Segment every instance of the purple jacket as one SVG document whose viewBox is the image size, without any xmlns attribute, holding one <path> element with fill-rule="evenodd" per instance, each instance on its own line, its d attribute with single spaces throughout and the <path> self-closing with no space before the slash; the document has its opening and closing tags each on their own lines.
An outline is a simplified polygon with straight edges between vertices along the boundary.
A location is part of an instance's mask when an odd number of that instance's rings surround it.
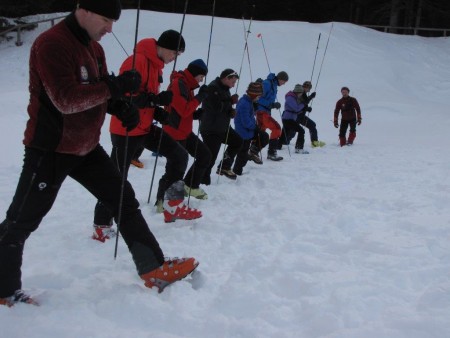
<svg viewBox="0 0 450 338">
<path fill-rule="evenodd" d="M 302 102 L 298 102 L 297 99 L 297 95 L 291 91 L 289 91 L 285 96 L 285 101 L 284 110 L 282 115 L 282 119 L 285 120 L 294 120 L 294 122 L 297 118 L 299 113 L 301 113 L 305 106 L 306 105 Z"/>
</svg>

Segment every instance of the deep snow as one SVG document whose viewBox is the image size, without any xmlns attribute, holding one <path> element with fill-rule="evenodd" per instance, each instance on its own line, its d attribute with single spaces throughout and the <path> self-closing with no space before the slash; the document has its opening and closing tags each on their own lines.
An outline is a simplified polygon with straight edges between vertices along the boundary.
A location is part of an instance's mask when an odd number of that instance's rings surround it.
<svg viewBox="0 0 450 338">
<path fill-rule="evenodd" d="M 228 66 L 238 71 L 244 59 L 238 92 L 241 96 L 251 78 L 266 77 L 269 71 L 259 33 L 263 39 L 271 72 L 286 70 L 290 76 L 289 82 L 279 89 L 278 99 L 283 102 L 285 93 L 299 83 L 310 79 L 319 33 L 321 37 L 313 79 L 317 94 L 310 117 L 318 124 L 319 138 L 328 144 L 322 149 L 311 149 L 307 141 L 308 155 L 289 154 L 286 146 L 280 153 L 286 159 L 279 163 L 265 161 L 261 167 L 250 162 L 236 182 L 214 176 L 207 201 L 191 200 L 191 206 L 200 208 L 204 215 L 201 219 L 167 224 L 146 201 L 155 158 L 145 151 L 143 158 L 145 169 L 130 169 L 130 180 L 142 205 L 143 212 L 167 256 L 195 256 L 201 264 L 194 275 L 169 287 L 161 294 L 143 287 L 124 242 L 119 240 L 119 257 L 113 260 L 114 240 L 103 244 L 90 239 L 95 199 L 71 179 L 66 181 L 52 210 L 26 244 L 23 269 L 23 287 L 41 302 L 41 307 L 21 305 L 12 308 L 0 307 L 1 337 L 269 337 L 422 338 L 450 336 L 450 229 L 449 128 L 448 99 L 450 95 L 450 39 L 392 35 L 344 23 L 334 23 L 326 55 L 323 59 L 331 24 L 312 24 L 300 22 L 253 22 L 248 40 L 251 64 L 243 56 L 245 29 L 242 20 L 215 18 L 207 83 Z M 6 212 L 16 187 L 21 168 L 23 152 L 22 140 L 28 100 L 28 56 L 32 41 L 48 25 L 40 25 L 37 31 L 24 33 L 24 46 L 16 47 L 13 41 L 0 44 L 0 136 L 0 211 Z M 337 147 L 337 131 L 330 121 L 343 84 L 348 86 L 361 105 L 363 122 L 358 128 L 354 147 Z M 186 51 L 177 61 L 176 69 L 184 69 L 191 60 L 207 57 L 211 18 L 187 15 L 183 32 L 187 45 Z M 141 11 L 139 38 L 155 37 L 168 28 L 180 30 L 182 15 Z M 136 11 L 125 11 L 113 30 L 129 54 L 133 48 Z M 113 36 L 108 34 L 101 42 L 105 49 L 110 70 L 116 72 L 126 55 Z M 111 149 L 107 122 L 102 133 L 102 145 Z M 157 163 L 156 179 L 163 173 L 165 159 Z M 173 65 L 166 66 L 164 88 Z"/>
</svg>

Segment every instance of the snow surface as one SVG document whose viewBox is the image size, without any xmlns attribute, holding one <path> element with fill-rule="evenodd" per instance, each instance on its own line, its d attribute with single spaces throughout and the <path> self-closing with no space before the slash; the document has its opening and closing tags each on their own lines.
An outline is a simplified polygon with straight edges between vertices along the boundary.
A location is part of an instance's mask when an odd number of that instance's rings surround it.
<svg viewBox="0 0 450 338">
<path fill-rule="evenodd" d="M 448 102 L 450 95 L 449 38 L 428 38 L 387 34 L 345 23 L 334 23 L 326 55 L 323 60 L 331 23 L 315 24 L 300 22 L 252 22 L 248 40 L 251 64 L 243 57 L 245 29 L 243 20 L 215 18 L 209 63 L 208 83 L 227 66 L 239 70 L 243 59 L 242 76 L 237 91 L 241 96 L 250 80 L 268 76 L 268 63 L 273 72 L 285 70 L 291 75 L 288 84 L 280 88 L 278 99 L 283 102 L 285 93 L 297 84 L 310 79 L 318 40 L 321 35 L 313 79 L 317 94 L 310 117 L 318 124 L 319 138 L 328 144 L 322 149 L 311 149 L 307 141 L 308 155 L 298 155 L 286 147 L 279 153 L 286 159 L 278 163 L 266 161 L 261 167 L 250 162 L 236 182 L 214 176 L 207 201 L 191 200 L 191 206 L 201 208 L 202 219 L 165 224 L 147 199 L 155 158 L 145 151 L 143 158 L 145 169 L 130 169 L 130 180 L 142 205 L 143 213 L 167 256 L 194 256 L 201 264 L 194 275 L 169 287 L 161 294 L 144 287 L 123 241 L 119 240 L 119 256 L 113 260 L 114 240 L 103 244 L 90 239 L 95 199 L 71 179 L 66 181 L 52 210 L 27 242 L 23 268 L 23 287 L 41 302 L 41 307 L 22 305 L 0 308 L 1 337 L 276 337 L 378 338 L 450 337 L 450 218 L 449 139 L 450 121 Z M 0 44 L 0 136 L 0 210 L 6 212 L 15 190 L 22 163 L 23 149 L 21 142 L 27 117 L 29 49 L 34 38 L 49 25 L 43 24 L 36 31 L 23 33 L 24 45 L 16 48 L 14 40 Z M 348 86 L 361 105 L 363 118 L 354 147 L 337 147 L 337 132 L 332 123 L 333 110 L 343 85 Z M 177 61 L 176 69 L 183 69 L 195 58 L 207 59 L 211 17 L 187 15 L 184 26 L 187 50 Z M 166 29 L 181 29 L 182 15 L 141 11 L 138 39 L 157 36 Z M 113 30 L 128 53 L 133 50 L 136 10 L 125 11 Z M 105 49 L 110 70 L 116 72 L 126 55 L 113 35 L 109 34 L 101 42 Z M 110 140 L 106 122 L 102 136 L 102 143 L 109 152 Z M 155 178 L 161 177 L 166 160 L 157 161 Z M 166 66 L 164 89 L 173 65 Z"/>
</svg>

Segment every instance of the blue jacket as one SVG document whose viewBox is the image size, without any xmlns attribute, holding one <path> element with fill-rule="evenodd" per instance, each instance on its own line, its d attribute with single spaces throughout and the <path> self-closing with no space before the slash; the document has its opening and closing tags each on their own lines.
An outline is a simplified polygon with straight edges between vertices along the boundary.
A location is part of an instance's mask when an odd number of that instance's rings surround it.
<svg viewBox="0 0 450 338">
<path fill-rule="evenodd" d="M 304 107 L 305 109 L 305 104 L 297 99 L 297 95 L 294 92 L 290 91 L 285 95 L 285 101 L 284 110 L 282 115 L 282 119 L 285 120 L 297 120 L 298 115 L 303 112 Z"/>
<path fill-rule="evenodd" d="M 275 102 L 277 97 L 278 81 L 274 73 L 270 73 L 267 78 L 267 79 L 263 81 L 263 95 L 259 98 L 258 103 L 257 110 L 260 110 L 268 112 L 270 114 L 272 104 Z"/>
<path fill-rule="evenodd" d="M 255 116 L 252 99 L 246 94 L 244 94 L 239 100 L 236 106 L 236 115 L 234 119 L 235 128 L 236 132 L 245 140 L 253 139 L 255 133 L 256 125 Z"/>
</svg>

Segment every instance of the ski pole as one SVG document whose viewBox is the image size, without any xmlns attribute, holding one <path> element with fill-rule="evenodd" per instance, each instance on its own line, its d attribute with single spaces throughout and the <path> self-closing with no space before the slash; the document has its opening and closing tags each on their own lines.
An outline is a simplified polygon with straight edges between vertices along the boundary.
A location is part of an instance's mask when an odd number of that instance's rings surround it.
<svg viewBox="0 0 450 338">
<path fill-rule="evenodd" d="M 326 46 L 324 52 L 324 53 L 321 64 L 319 71 L 319 73 L 316 82 L 314 91 L 316 91 L 319 81 L 319 80 L 321 73 L 322 68 L 325 58 L 327 51 L 328 46 L 331 34 L 334 24 L 335 23 L 332 23 L 327 40 Z"/>
<path fill-rule="evenodd" d="M 248 37 L 250 33 L 250 29 L 252 22 L 253 16 L 253 12 L 255 8 L 255 5 L 253 5 L 252 12 L 247 32 L 247 34 L 244 34 L 245 41 L 243 54 L 239 71 L 239 74 L 238 81 L 236 86 L 235 95 L 237 92 L 240 81 L 240 78 L 242 70 L 243 62 L 245 55 L 246 51 L 248 48 Z M 229 135 L 229 131 L 231 126 L 231 117 L 229 122 L 224 143 L 224 145 L 227 145 Z M 223 164 L 225 154 L 227 146 L 224 146 L 222 157 L 219 168 L 219 173 L 221 172 Z M 220 178 L 220 174 L 219 174 L 217 179 L 217 183 L 218 183 Z M 244 26 L 245 28 L 245 23 Z M 249 62 L 250 64 L 250 59 Z"/>
<path fill-rule="evenodd" d="M 154 178 L 157 164 L 158 161 L 160 148 L 162 140 L 162 137 L 164 133 L 163 129 L 161 127 L 161 133 L 159 138 L 157 150 L 157 154 L 154 165 L 151 181 L 149 191 L 147 203 L 150 203 L 152 188 L 154 182 Z M 173 67 L 172 72 L 172 74 L 175 70 L 177 60 L 179 52 L 181 41 L 184 24 L 186 14 L 188 5 L 188 0 L 186 0 L 185 3 L 184 11 L 181 25 L 180 34 L 178 41 L 177 49 Z"/>
<path fill-rule="evenodd" d="M 129 137 L 128 130 L 126 130 L 124 150 L 124 155 L 122 171 L 122 177 L 120 194 L 119 203 L 119 208 L 117 220 L 117 234 L 115 244 L 114 255 L 114 259 L 116 259 L 118 251 L 118 240 L 120 232 L 120 228 L 122 217 L 123 200 L 125 183 L 127 178 L 128 150 Z M 136 20 L 135 37 L 133 51 L 132 70 L 135 70 L 136 53 L 136 49 L 138 33 L 139 24 L 140 8 L 141 1 L 139 0 L 138 2 Z M 130 106 L 132 103 L 132 95 L 130 95 Z"/>
<path fill-rule="evenodd" d="M 310 81 L 311 82 L 312 82 L 314 70 L 315 69 L 315 65 L 318 51 L 319 45 L 321 34 L 320 32 L 319 35 L 317 43 L 315 55 L 313 65 Z"/>
<path fill-rule="evenodd" d="M 270 74 L 271 72 L 269 62 L 266 51 L 265 46 L 262 35 L 260 32 L 257 36 L 257 37 L 261 39 L 262 44 L 266 60 L 266 61 L 268 68 Z M 281 128 L 283 133 L 285 134 L 286 142 L 287 143 L 287 134 L 283 124 L 282 124 Z M 289 156 L 291 157 L 291 154 L 289 144 L 287 144 L 288 151 Z M 282 110 L 278 109 L 281 121 L 282 121 L 282 116 L 281 111 Z M 275 98 L 275 102 L 278 102 L 278 100 L 279 99 Z"/>
<path fill-rule="evenodd" d="M 195 163 L 197 155 L 198 146 L 200 129 L 200 118 L 198 121 L 199 123 L 196 136 L 197 136 L 194 152 L 194 161 L 192 165 L 192 169 L 189 187 L 189 191 L 188 195 L 187 206 L 189 207 L 190 200 L 191 194 L 191 189 L 193 181 L 195 170 Z M 210 32 L 210 33 L 207 56 L 207 69 L 209 65 L 209 60 L 211 45 L 213 29 L 214 18 L 215 14 L 215 0 L 213 1 L 212 14 Z M 205 75 L 204 82 L 206 85 L 206 81 L 207 75 Z"/>
<path fill-rule="evenodd" d="M 263 49 L 265 56 L 265 57 L 269 71 L 270 74 L 271 72 L 271 71 L 268 58 L 267 53 L 266 51 L 264 42 L 263 37 L 261 33 L 260 33 L 256 36 L 261 39 L 261 41 Z"/>
</svg>

